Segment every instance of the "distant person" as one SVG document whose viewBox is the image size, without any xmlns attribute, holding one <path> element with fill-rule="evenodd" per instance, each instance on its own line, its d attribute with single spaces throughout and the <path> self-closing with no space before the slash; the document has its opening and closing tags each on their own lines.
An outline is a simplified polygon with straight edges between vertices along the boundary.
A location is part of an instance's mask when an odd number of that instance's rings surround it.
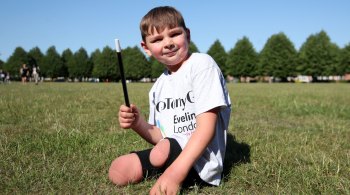
<svg viewBox="0 0 350 195">
<path fill-rule="evenodd" d="M 154 148 L 134 152 L 120 156 L 113 161 L 109 170 L 109 179 L 118 186 L 123 186 L 141 181 L 145 178 L 156 177 L 157 181 L 150 190 L 150 194 L 177 194 L 181 186 L 204 185 L 218 186 L 222 180 L 223 164 L 226 148 L 226 137 L 231 109 L 231 104 L 224 77 L 215 61 L 209 55 L 200 53 L 190 53 L 190 31 L 186 26 L 182 15 L 175 8 L 167 7 L 157 7 L 151 10 L 142 18 L 140 26 L 142 37 L 141 45 L 147 55 L 152 56 L 164 65 L 166 69 L 153 86 L 149 93 L 150 108 L 148 121 L 142 117 L 142 113 L 136 105 L 127 106 L 121 105 L 119 111 L 119 123 L 122 128 L 130 128 L 140 135 L 145 140 L 154 145 Z"/>
<path fill-rule="evenodd" d="M 4 73 L 2 69 L 0 69 L 0 83 L 4 83 L 5 81 L 5 71 Z"/>
<path fill-rule="evenodd" d="M 11 73 L 7 72 L 5 78 L 5 83 L 8 83 L 9 85 L 10 81 L 10 74 Z"/>
<path fill-rule="evenodd" d="M 22 83 L 26 83 L 27 81 L 27 77 L 29 74 L 29 70 L 27 66 L 25 65 L 27 64 L 23 64 L 20 70 L 20 72 Z"/>
<path fill-rule="evenodd" d="M 34 65 L 32 69 L 32 75 L 36 85 L 38 84 L 39 78 L 39 67 L 35 65 Z"/>
</svg>

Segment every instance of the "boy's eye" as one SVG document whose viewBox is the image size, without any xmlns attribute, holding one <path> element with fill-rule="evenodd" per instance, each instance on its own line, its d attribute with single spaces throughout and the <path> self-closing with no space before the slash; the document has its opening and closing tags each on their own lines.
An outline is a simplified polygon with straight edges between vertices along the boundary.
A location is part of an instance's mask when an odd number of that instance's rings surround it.
<svg viewBox="0 0 350 195">
<path fill-rule="evenodd" d="M 153 43 L 156 43 L 161 41 L 163 39 L 159 38 L 155 38 L 157 39 L 153 39 L 149 42 Z"/>
<path fill-rule="evenodd" d="M 181 35 L 183 33 L 179 32 L 175 32 L 177 33 L 173 33 L 171 36 L 171 37 L 175 37 Z"/>
</svg>

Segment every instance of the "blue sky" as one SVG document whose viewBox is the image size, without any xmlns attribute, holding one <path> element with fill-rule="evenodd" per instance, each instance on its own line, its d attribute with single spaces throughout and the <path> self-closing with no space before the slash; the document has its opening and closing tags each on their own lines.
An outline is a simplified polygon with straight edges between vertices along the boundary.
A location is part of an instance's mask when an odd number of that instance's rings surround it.
<svg viewBox="0 0 350 195">
<path fill-rule="evenodd" d="M 40 0 L 0 0 L 0 59 L 6 61 L 16 47 L 21 46 L 27 51 L 38 46 L 44 54 L 50 46 L 55 46 L 59 53 L 68 48 L 75 52 L 81 47 L 85 48 L 89 54 L 96 49 L 102 49 L 106 46 L 114 47 L 114 38 L 120 38 L 122 48 L 140 45 L 140 33 L 138 27 L 140 20 L 151 8 L 163 5 L 175 6 L 183 15 L 187 25 L 190 29 L 192 40 L 201 52 L 207 52 L 211 45 L 218 39 L 227 51 L 233 48 L 236 42 L 244 36 L 248 37 L 257 51 L 261 50 L 269 37 L 283 31 L 293 43 L 297 50 L 304 43 L 307 37 L 322 30 L 326 31 L 333 42 L 342 47 L 350 43 L 350 0 L 344 0 L 245 0 L 219 0 L 215 1 L 203 0 L 172 0 L 164 1 L 128 0 Z"/>
</svg>

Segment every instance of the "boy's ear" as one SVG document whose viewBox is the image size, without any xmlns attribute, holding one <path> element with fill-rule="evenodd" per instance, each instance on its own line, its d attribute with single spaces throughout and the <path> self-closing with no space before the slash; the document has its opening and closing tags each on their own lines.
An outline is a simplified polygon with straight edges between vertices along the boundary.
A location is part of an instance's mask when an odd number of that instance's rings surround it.
<svg viewBox="0 0 350 195">
<path fill-rule="evenodd" d="M 143 40 L 141 43 L 141 46 L 146 54 L 150 57 L 152 56 L 152 54 L 148 48 L 145 42 Z"/>
</svg>

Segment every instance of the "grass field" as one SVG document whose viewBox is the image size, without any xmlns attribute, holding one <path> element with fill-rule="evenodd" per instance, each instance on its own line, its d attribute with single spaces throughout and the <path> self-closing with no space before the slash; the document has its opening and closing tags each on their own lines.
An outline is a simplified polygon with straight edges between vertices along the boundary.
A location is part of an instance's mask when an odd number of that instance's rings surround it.
<svg viewBox="0 0 350 195">
<path fill-rule="evenodd" d="M 225 163 L 225 179 L 220 187 L 211 187 L 184 189 L 183 194 L 350 194 L 350 84 L 228 84 L 233 108 L 229 129 L 228 145 Z M 116 187 L 108 181 L 107 174 L 110 163 L 117 156 L 133 150 L 143 149 L 150 146 L 130 130 L 121 130 L 118 124 L 117 115 L 119 106 L 123 101 L 121 83 L 43 83 L 36 86 L 31 83 L 24 85 L 15 82 L 9 85 L 0 85 L 0 194 L 51 194 L 55 193 L 90 194 L 146 194 L 155 181 L 151 180 L 121 188 Z M 141 108 L 146 118 L 148 113 L 148 94 L 151 84 L 129 84 L 130 100 Z"/>
</svg>

